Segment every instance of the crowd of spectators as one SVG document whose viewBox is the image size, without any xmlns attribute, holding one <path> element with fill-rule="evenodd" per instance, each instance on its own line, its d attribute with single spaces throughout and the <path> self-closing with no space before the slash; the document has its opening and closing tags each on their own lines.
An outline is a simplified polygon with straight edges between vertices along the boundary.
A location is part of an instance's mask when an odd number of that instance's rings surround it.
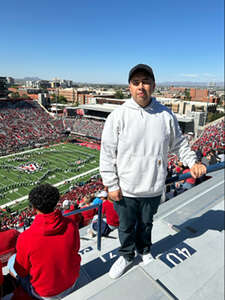
<svg viewBox="0 0 225 300">
<path fill-rule="evenodd" d="M 196 152 L 197 157 L 199 161 L 208 166 L 224 161 L 224 152 L 225 148 L 224 135 L 224 119 L 220 119 L 212 124 L 205 127 L 199 138 L 195 140 L 189 139 L 192 150 Z M 209 176 L 204 176 L 196 180 L 193 178 L 189 178 L 185 180 L 166 186 L 166 199 L 167 200 L 175 196 L 210 178 Z M 188 173 L 191 170 L 178 160 L 177 155 L 169 155 L 168 160 L 168 178 L 176 175 Z"/>
<path fill-rule="evenodd" d="M 69 120 L 65 120 L 65 127 L 67 128 L 71 128 L 71 132 L 72 131 L 75 133 L 87 136 L 92 137 L 96 139 L 101 139 L 102 132 L 104 125 L 104 120 L 100 120 L 81 116 L 76 116 L 76 118 L 72 120 L 72 122 Z"/>
<path fill-rule="evenodd" d="M 64 210 L 63 204 L 64 200 L 69 200 L 71 205 L 70 205 L 72 210 L 76 209 L 81 202 L 84 201 L 84 198 L 89 196 L 94 197 L 95 193 L 103 189 L 104 187 L 102 183 L 101 179 L 97 178 L 98 179 L 91 179 L 87 182 L 83 182 L 77 185 L 71 186 L 70 191 L 61 196 L 57 206 L 60 210 Z M 17 229 L 20 228 L 24 229 L 29 226 L 32 222 L 35 215 L 35 211 L 31 208 L 27 208 L 21 211 L 14 211 L 12 214 L 10 208 L 6 207 L 5 211 L 0 210 L 0 215 L 2 227 L 2 230 L 5 230 L 11 228 Z M 88 224 L 92 220 L 88 216 L 84 217 L 89 213 L 84 213 L 79 223 L 80 228 Z M 94 215 L 97 212 L 95 211 Z"/>
<path fill-rule="evenodd" d="M 35 147 L 36 144 L 50 144 L 53 142 L 58 142 L 66 138 L 63 133 L 64 129 L 62 120 L 55 119 L 46 111 L 35 101 L 31 100 L 0 100 L 0 154 L 7 154 L 13 152 L 17 152 L 28 147 Z"/>
<path fill-rule="evenodd" d="M 223 118 L 211 125 L 208 125 L 204 130 L 198 139 L 193 142 L 192 146 L 192 150 L 196 151 L 201 151 L 202 155 L 202 156 L 206 156 L 207 152 L 211 150 L 223 152 L 225 148 L 225 143 L 224 136 L 225 130 L 224 126 L 225 126 L 224 118 Z"/>
<path fill-rule="evenodd" d="M 34 135 L 36 138 L 39 131 L 38 125 L 40 120 L 50 125 L 41 127 L 41 135 L 44 133 L 51 135 L 55 132 L 55 127 L 54 120 L 45 119 L 44 113 L 37 107 L 32 110 L 33 117 L 28 120 L 35 125 L 31 129 L 28 134 L 24 134 L 23 128 L 21 120 L 27 121 L 31 104 L 24 100 L 22 106 L 17 111 L 14 106 L 10 112 L 10 105 L 4 109 L 4 105 L 2 106 L 3 110 L 1 110 L 0 117 L 2 121 L 0 125 L 0 146 L 8 141 L 6 138 L 9 133 L 9 124 L 14 129 L 12 119 L 12 111 L 19 116 L 19 120 L 15 126 L 21 127 L 20 134 L 24 137 L 24 141 L 30 136 Z M 105 190 L 100 177 L 95 177 L 87 181 L 71 186 L 69 190 L 65 194 L 61 196 L 57 206 L 64 214 L 82 208 L 88 207 L 93 204 L 98 203 L 98 194 Z M 220 154 L 224 152 L 225 145 L 224 142 L 224 119 L 206 127 L 199 138 L 193 142 L 192 149 L 197 153 L 199 160 L 209 165 L 222 161 Z M 1 222 L 0 233 L 8 237 L 10 233 L 15 244 L 19 234 L 15 229 L 23 228 L 24 230 L 31 225 L 36 214 L 35 210 L 31 208 L 27 208 L 22 211 L 11 213 L 10 208 L 6 208 L 7 213 L 4 211 L 0 211 Z M 208 177 L 206 176 L 197 180 L 190 178 L 171 185 L 166 187 L 166 200 L 168 200 L 176 195 L 189 189 L 207 179 Z M 87 136 L 101 137 L 101 132 L 103 125 L 103 121 L 90 120 L 80 117 L 75 120 L 77 123 L 77 130 L 85 128 Z M 97 208 L 91 210 L 79 213 L 68 217 L 78 224 L 80 228 L 89 224 L 95 229 L 94 223 L 97 219 Z M 179 161 L 176 156 L 171 154 L 168 158 L 168 177 L 189 172 L 190 170 Z M 110 224 L 111 228 L 119 226 L 118 221 L 114 222 L 111 219 L 113 207 L 112 203 L 103 197 L 101 201 L 103 201 L 103 215 L 109 211 L 110 215 L 106 217 L 105 222 Z M 63 128 L 57 125 L 59 129 L 54 137 L 60 137 L 60 131 Z M 19 141 L 18 132 L 14 131 L 17 137 L 16 141 Z M 7 248 L 15 249 L 15 245 L 11 245 Z M 4 132 L 2 123 L 6 124 Z M 30 129 L 27 122 L 25 127 Z M 5 113 L 8 109 L 9 114 Z"/>
<path fill-rule="evenodd" d="M 222 158 L 225 146 L 224 141 L 224 120 L 222 119 L 212 125 L 207 126 L 204 130 L 199 138 L 192 143 L 192 148 L 197 154 L 200 160 L 207 165 L 222 161 L 225 158 Z M 104 188 L 100 178 L 95 180 L 91 180 L 80 185 L 73 186 L 70 191 L 63 195 L 58 203 L 58 207 L 62 208 L 62 204 L 65 199 L 71 201 L 72 208 L 77 207 L 80 203 L 85 197 L 89 198 L 91 196 L 93 199 L 93 195 Z M 12 228 L 25 227 L 31 222 L 34 215 L 31 209 L 26 209 L 19 213 L 15 213 L 15 211 L 13 215 L 6 215 L 2 217 L 2 225 L 6 228 Z M 179 174 L 184 171 L 184 167 L 180 161 L 179 163 L 176 156 L 171 154 L 168 158 L 168 177 L 170 177 Z M 84 217 L 84 213 L 80 221 L 80 227 L 87 225 L 90 221 L 93 216 L 89 216 Z M 199 183 L 199 179 L 197 182 L 188 182 L 188 179 L 185 186 L 191 187 Z M 174 187 L 174 192 L 173 196 L 175 196 L 179 188 Z M 78 123 L 82 124 L 82 117 L 77 118 Z M 91 120 L 90 126 L 94 124 L 96 124 L 91 122 L 96 120 Z M 84 121 L 88 123 L 90 120 L 86 119 Z M 91 212 L 85 214 L 87 215 L 91 215 Z M 86 204 L 88 207 L 88 200 Z"/>
</svg>

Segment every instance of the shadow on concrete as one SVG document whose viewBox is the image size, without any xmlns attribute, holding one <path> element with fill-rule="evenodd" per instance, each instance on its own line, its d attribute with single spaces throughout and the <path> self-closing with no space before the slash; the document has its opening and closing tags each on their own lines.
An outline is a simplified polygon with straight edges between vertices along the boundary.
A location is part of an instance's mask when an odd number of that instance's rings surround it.
<svg viewBox="0 0 225 300">
<path fill-rule="evenodd" d="M 159 241 L 152 246 L 151 252 L 154 258 L 155 257 L 167 252 L 171 249 L 175 247 L 179 244 L 183 247 L 190 248 L 189 251 L 192 255 L 196 251 L 183 242 L 187 239 L 194 238 L 202 235 L 209 230 L 215 230 L 221 232 L 225 229 L 224 222 L 225 216 L 225 212 L 221 210 L 210 210 L 199 217 L 193 218 L 178 226 L 174 225 L 174 228 L 179 231 L 175 235 L 171 235 Z M 118 248 L 106 253 L 87 263 L 81 267 L 80 276 L 77 282 L 78 289 L 86 285 L 92 281 L 100 277 L 109 272 L 110 268 L 115 261 L 118 257 Z M 140 263 L 141 259 L 138 255 L 135 259 L 133 264 L 128 267 L 127 271 L 136 265 Z"/>
<path fill-rule="evenodd" d="M 224 224 L 225 216 L 225 212 L 221 210 L 211 210 L 198 217 L 190 219 L 182 224 L 177 226 L 175 223 L 172 227 L 179 232 L 175 235 L 171 235 L 157 242 L 152 246 L 151 251 L 152 255 L 155 257 L 162 253 L 167 251 L 187 239 L 194 238 L 198 237 L 204 234 L 209 230 L 213 230 L 221 232 L 225 230 L 225 222 Z"/>
</svg>

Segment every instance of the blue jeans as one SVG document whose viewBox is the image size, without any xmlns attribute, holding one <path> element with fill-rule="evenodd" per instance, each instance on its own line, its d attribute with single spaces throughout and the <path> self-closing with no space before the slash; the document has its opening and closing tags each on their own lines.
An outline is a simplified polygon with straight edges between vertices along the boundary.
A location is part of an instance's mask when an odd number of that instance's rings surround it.
<svg viewBox="0 0 225 300">
<path fill-rule="evenodd" d="M 121 245 L 119 250 L 119 254 L 125 257 L 128 261 L 133 260 L 135 253 L 135 249 L 141 254 L 145 254 L 149 253 L 152 244 L 151 239 L 151 235 L 153 223 L 153 217 L 157 210 L 160 203 L 161 195 L 160 196 L 149 198 L 138 198 L 124 197 L 119 201 L 114 203 L 114 207 L 119 217 L 119 237 Z"/>
<path fill-rule="evenodd" d="M 192 188 L 194 185 L 190 183 L 186 182 L 183 184 L 182 185 L 182 186 L 184 190 L 188 190 Z"/>
<path fill-rule="evenodd" d="M 37 294 L 34 290 L 30 282 L 30 277 L 29 275 L 25 277 L 20 277 L 16 272 L 14 268 L 15 259 L 16 257 L 16 253 L 9 258 L 7 266 L 10 271 L 18 280 L 20 284 L 23 288 L 30 296 L 38 299 L 51 300 L 56 300 L 61 299 L 76 290 L 76 284 L 77 280 L 73 285 L 73 286 L 59 294 L 55 296 L 49 297 L 42 297 Z"/>
</svg>

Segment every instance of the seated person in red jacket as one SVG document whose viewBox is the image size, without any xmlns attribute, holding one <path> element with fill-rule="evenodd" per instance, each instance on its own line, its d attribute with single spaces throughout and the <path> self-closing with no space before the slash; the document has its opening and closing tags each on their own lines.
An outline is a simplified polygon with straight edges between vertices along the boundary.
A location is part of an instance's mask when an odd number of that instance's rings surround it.
<svg viewBox="0 0 225 300">
<path fill-rule="evenodd" d="M 91 222 L 93 218 L 96 214 L 96 209 L 89 209 L 91 210 L 84 211 L 81 213 L 83 217 L 83 226 L 85 226 L 91 223 Z M 81 205 L 78 206 L 82 209 L 88 207 L 92 206 L 91 205 L 92 199 L 90 195 L 88 195 L 84 197 L 84 200 Z"/>
<path fill-rule="evenodd" d="M 114 208 L 113 204 L 114 203 L 107 199 L 108 195 L 109 194 L 105 191 L 103 191 L 99 194 L 100 196 L 101 201 L 102 199 L 102 215 L 104 218 L 102 219 L 101 226 L 101 232 L 102 236 L 106 236 L 113 230 L 119 227 L 119 220 L 118 215 Z M 98 216 L 95 216 L 93 219 L 91 226 L 91 229 L 95 235 L 98 229 L 97 228 Z M 89 233 L 91 233 L 90 230 Z"/>
<path fill-rule="evenodd" d="M 62 216 L 61 212 L 55 209 L 60 197 L 58 189 L 48 184 L 43 184 L 33 188 L 29 194 L 29 201 L 32 206 L 36 210 L 37 214 L 31 226 L 19 236 L 16 247 L 17 251 L 16 255 L 12 256 L 9 261 L 8 266 L 11 274 L 18 278 L 19 282 L 28 293 L 30 295 L 39 299 L 60 299 L 76 289 L 76 282 L 79 275 L 81 258 L 78 253 L 80 245 L 80 241 L 78 227 L 71 219 Z"/>
<path fill-rule="evenodd" d="M 63 209 L 63 214 L 66 214 L 71 212 L 77 209 L 78 209 L 78 205 L 76 204 L 72 205 L 70 200 L 66 200 L 68 199 L 64 200 L 62 206 L 64 210 Z M 78 214 L 75 214 L 68 216 L 67 217 L 74 221 L 74 222 L 78 224 L 79 227 L 80 225 L 80 224 L 83 218 L 82 217 L 80 213 L 76 213 Z"/>
<path fill-rule="evenodd" d="M 119 227 L 119 218 L 117 213 L 114 208 L 113 203 L 113 202 L 108 199 L 104 201 L 102 207 L 102 215 L 106 217 L 106 221 L 110 229 L 113 230 Z"/>
<path fill-rule="evenodd" d="M 17 230 L 13 229 L 1 230 L 1 222 L 0 224 L 0 260 L 2 261 L 3 265 L 3 266 L 7 263 L 8 259 L 12 254 L 16 252 L 16 245 L 17 239 L 20 233 Z"/>
</svg>

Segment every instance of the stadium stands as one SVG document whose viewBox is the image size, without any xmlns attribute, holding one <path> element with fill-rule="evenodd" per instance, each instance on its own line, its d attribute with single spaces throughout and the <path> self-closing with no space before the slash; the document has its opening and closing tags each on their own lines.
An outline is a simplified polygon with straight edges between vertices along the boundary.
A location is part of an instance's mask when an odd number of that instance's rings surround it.
<svg viewBox="0 0 225 300">
<path fill-rule="evenodd" d="M 192 148 L 195 152 L 196 151 L 200 149 L 202 153 L 204 157 L 208 151 L 214 149 L 212 150 L 224 149 L 225 147 L 224 134 L 224 117 L 213 124 L 206 127 L 205 128 L 200 137 L 193 143 Z"/>
<path fill-rule="evenodd" d="M 104 125 L 104 121 L 87 118 L 79 116 L 74 120 L 66 119 L 64 123 L 51 117 L 37 102 L 29 100 L 13 101 L 5 101 L 0 101 L 0 155 L 11 152 L 16 152 L 26 147 L 33 147 L 37 143 L 50 143 L 59 141 L 63 138 L 62 131 L 67 128 L 71 128 L 71 131 L 100 140 L 102 131 Z M 204 156 L 208 150 L 213 150 L 224 149 L 224 120 L 220 120 L 206 127 L 199 138 L 193 142 L 192 147 L 194 151 L 200 150 Z M 95 179 L 72 187 L 70 191 L 62 195 L 58 206 L 62 210 L 62 204 L 64 200 L 69 199 L 73 205 L 80 201 L 87 195 L 91 195 L 104 188 L 100 179 Z M 0 212 L 1 221 L 3 229 L 23 227 L 25 229 L 32 222 L 34 215 L 34 211 L 29 208 L 11 215 Z M 202 189 L 199 185 L 192 190 L 184 193 L 188 196 L 180 195 L 177 201 L 174 197 L 175 202 L 171 201 L 165 207 L 176 209 L 176 203 L 181 199 L 180 203 L 187 203 L 186 207 L 190 207 L 190 212 L 186 215 L 186 219 L 199 215 L 200 209 L 193 212 L 193 208 L 188 198 L 193 199 L 199 194 L 203 194 Z M 168 159 L 168 166 L 172 171 L 170 176 L 174 175 L 178 172 L 175 168 L 178 162 L 177 157 L 171 154 Z M 110 246 L 113 252 L 118 245 L 117 236 L 114 231 L 115 242 L 110 244 L 106 239 L 104 242 L 104 250 L 106 254 Z M 89 294 L 89 297 L 93 297 L 96 293 L 101 291 L 102 285 L 91 294 L 91 288 L 88 293 L 81 288 L 76 294 L 76 296 Z M 95 264 L 92 253 L 91 260 L 87 262 L 84 258 L 83 267 L 85 270 L 85 262 L 90 265 Z M 183 293 L 178 288 L 172 292 L 179 296 Z M 168 222 L 172 224 L 178 224 L 177 214 L 171 222 Z M 82 245 L 90 248 L 91 241 L 87 240 Z M 210 180 L 211 186 L 218 186 L 218 182 Z M 163 214 L 163 218 L 170 217 L 168 210 Z M 160 270 L 160 259 L 154 262 Z M 111 287 L 111 283 L 104 278 L 104 282 Z M 154 277 L 154 271 L 149 270 L 149 274 Z M 198 202 L 193 201 L 193 204 L 197 203 L 200 207 L 201 202 L 199 199 Z M 215 176 L 221 177 L 222 171 Z M 89 273 L 89 282 L 93 279 Z M 209 198 L 208 207 L 212 205 Z M 187 221 L 179 219 L 180 223 Z M 102 299 L 97 296 L 92 299 Z M 162 222 L 163 230 L 166 225 Z M 83 279 L 82 274 L 85 272 L 81 271 L 81 279 Z M 67 298 L 70 300 L 75 294 Z M 208 183 L 203 184 L 206 188 Z M 194 292 L 197 293 L 197 286 Z M 87 299 L 86 296 L 81 299 Z M 171 235 L 175 235 L 174 231 Z M 94 246 L 97 243 L 93 242 Z M 193 243 L 194 246 L 199 246 Z"/>
<path fill-rule="evenodd" d="M 50 116 L 48 112 L 43 109 L 36 101 L 30 100 L 18 100 L 14 101 L 10 100 L 1 100 L 0 103 L 0 154 L 7 154 L 13 152 L 18 152 L 18 151 L 28 147 L 33 147 L 37 144 L 50 144 L 53 142 L 60 142 L 63 138 L 63 124 L 61 120 L 57 120 Z"/>
<path fill-rule="evenodd" d="M 75 120 L 74 118 L 72 123 L 70 120 L 66 121 L 67 127 L 70 127 L 73 132 L 79 134 L 91 137 L 98 139 L 100 139 L 104 125 L 104 121 L 80 116 L 76 116 Z"/>
</svg>

